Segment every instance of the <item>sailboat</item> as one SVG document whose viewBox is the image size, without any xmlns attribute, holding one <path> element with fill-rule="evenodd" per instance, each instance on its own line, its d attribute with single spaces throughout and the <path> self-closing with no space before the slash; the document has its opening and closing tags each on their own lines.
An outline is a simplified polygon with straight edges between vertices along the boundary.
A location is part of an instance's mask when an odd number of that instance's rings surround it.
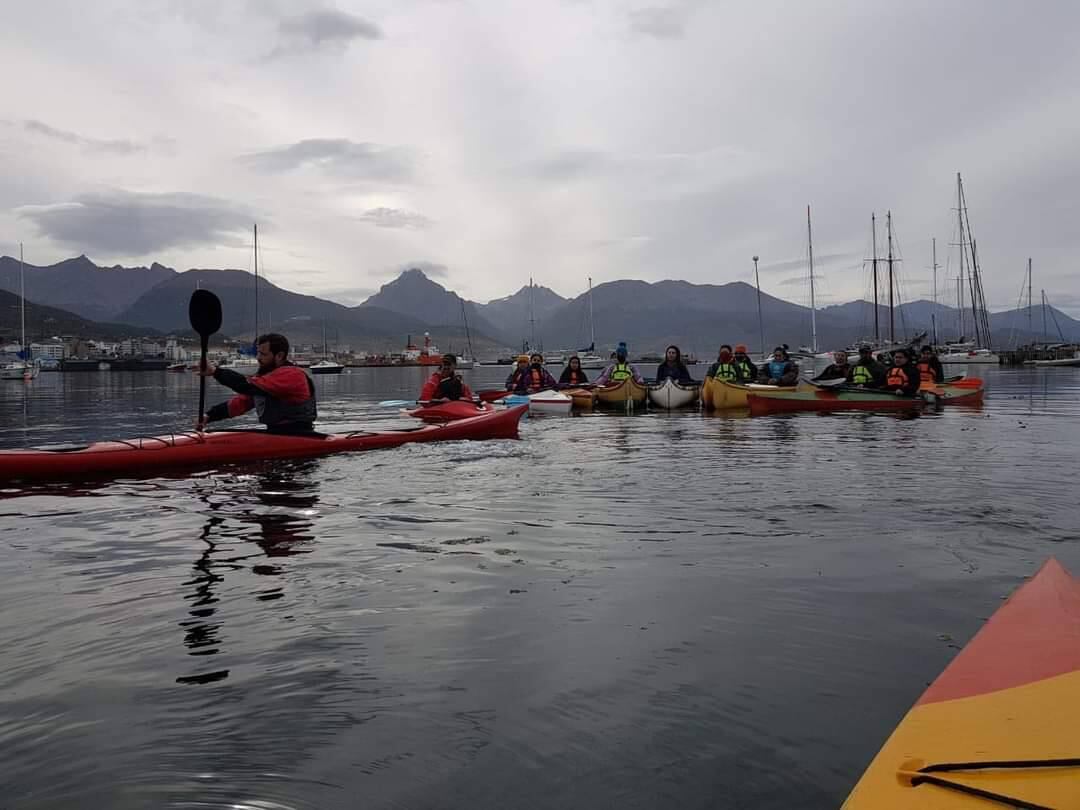
<svg viewBox="0 0 1080 810">
<path fill-rule="evenodd" d="M 26 301 L 25 296 L 24 264 L 23 259 L 23 248 L 20 242 L 20 313 L 21 325 L 20 348 L 20 360 L 6 365 L 0 371 L 0 379 L 9 380 L 30 381 L 37 376 L 39 369 L 38 365 L 32 362 L 30 350 L 26 337 L 25 308 Z"/>
<path fill-rule="evenodd" d="M 582 369 L 602 369 L 606 368 L 608 361 L 595 353 L 595 331 L 591 276 L 588 279 L 588 291 L 587 295 L 590 330 L 590 346 L 579 351 L 579 357 Z"/>
<path fill-rule="evenodd" d="M 341 374 L 345 366 L 330 359 L 327 347 L 325 321 L 323 324 L 323 358 L 309 367 L 310 374 Z"/>
<path fill-rule="evenodd" d="M 464 298 L 461 300 L 461 306 L 463 323 L 465 331 L 467 348 L 467 354 L 460 355 L 457 359 L 457 367 L 460 371 L 474 368 L 475 364 L 475 357 L 471 340 L 471 336 L 468 324 Z"/>
<path fill-rule="evenodd" d="M 937 355 L 943 364 L 999 364 L 999 356 L 990 349 L 990 333 L 989 316 L 985 301 L 975 239 L 972 235 L 962 183 L 961 175 L 957 173 L 957 204 L 959 239 L 959 274 L 957 280 L 958 326 L 959 341 L 945 346 L 945 351 Z M 974 334 L 974 340 L 965 340 L 965 282 L 970 296 L 972 323 Z"/>
</svg>

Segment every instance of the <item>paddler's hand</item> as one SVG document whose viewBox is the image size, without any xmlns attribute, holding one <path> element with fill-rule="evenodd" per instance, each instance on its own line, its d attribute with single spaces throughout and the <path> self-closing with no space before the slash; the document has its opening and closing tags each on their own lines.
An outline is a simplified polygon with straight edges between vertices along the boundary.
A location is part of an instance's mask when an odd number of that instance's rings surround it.
<svg viewBox="0 0 1080 810">
<path fill-rule="evenodd" d="M 205 431 L 207 423 L 207 418 L 204 414 L 196 423 L 195 430 L 200 433 Z"/>
<path fill-rule="evenodd" d="M 217 367 L 213 362 L 207 362 L 205 366 L 203 366 L 199 372 L 201 376 L 208 377 L 212 377 L 216 371 Z"/>
</svg>

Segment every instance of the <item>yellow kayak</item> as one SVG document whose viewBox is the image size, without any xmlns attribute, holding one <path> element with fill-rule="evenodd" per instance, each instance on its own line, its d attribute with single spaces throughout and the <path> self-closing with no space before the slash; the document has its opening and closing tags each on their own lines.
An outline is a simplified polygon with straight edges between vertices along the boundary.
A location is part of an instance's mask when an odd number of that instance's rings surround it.
<svg viewBox="0 0 1080 810">
<path fill-rule="evenodd" d="M 706 378 L 702 388 L 701 397 L 702 402 L 706 408 L 718 410 L 736 408 L 749 408 L 748 395 L 756 390 L 793 392 L 804 388 L 813 388 L 804 384 L 793 386 L 779 386 L 748 384 L 739 384 L 713 378 Z"/>
<path fill-rule="evenodd" d="M 1080 583 L 1052 558 L 999 609 L 917 701 L 882 748 L 843 805 L 843 810 L 992 810 L 996 807 L 1080 809 Z"/>
<path fill-rule="evenodd" d="M 573 388 L 571 389 L 565 389 L 562 393 L 570 396 L 573 401 L 573 408 L 578 409 L 589 409 L 593 408 L 597 396 L 592 390 L 580 388 Z"/>
<path fill-rule="evenodd" d="M 646 387 L 638 384 L 630 377 L 620 383 L 613 384 L 595 389 L 597 403 L 611 405 L 625 405 L 628 401 L 633 404 L 644 403 L 648 393 Z"/>
</svg>

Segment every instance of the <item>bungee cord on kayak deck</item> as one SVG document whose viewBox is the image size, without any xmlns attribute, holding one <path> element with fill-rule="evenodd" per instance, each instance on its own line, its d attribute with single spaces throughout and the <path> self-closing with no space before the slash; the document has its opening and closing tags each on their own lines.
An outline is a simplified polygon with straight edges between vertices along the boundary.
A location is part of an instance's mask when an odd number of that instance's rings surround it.
<svg viewBox="0 0 1080 810">
<path fill-rule="evenodd" d="M 1006 760 L 959 763 L 947 763 L 925 766 L 914 772 L 902 770 L 898 771 L 898 777 L 909 779 L 911 786 L 916 787 L 926 784 L 974 796 L 1025 810 L 1056 810 L 1056 808 L 1032 802 L 1013 796 L 952 781 L 930 775 L 936 773 L 950 773 L 967 771 L 1009 770 L 1037 769 L 1041 770 L 1063 768 L 1080 768 L 1080 757 L 1060 759 L 1026 760 Z"/>
</svg>

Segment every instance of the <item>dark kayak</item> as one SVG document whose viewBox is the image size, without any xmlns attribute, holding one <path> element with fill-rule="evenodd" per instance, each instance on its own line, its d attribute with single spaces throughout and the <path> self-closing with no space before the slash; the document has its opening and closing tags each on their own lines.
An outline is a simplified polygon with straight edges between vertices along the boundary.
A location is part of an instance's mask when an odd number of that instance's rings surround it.
<svg viewBox="0 0 1080 810">
<path fill-rule="evenodd" d="M 163 470 L 181 468 L 206 468 L 229 463 L 316 457 L 336 453 L 385 448 L 411 443 L 462 440 L 517 439 L 519 421 L 528 409 L 526 405 L 445 423 L 405 430 L 332 434 L 290 435 L 271 434 L 261 430 L 230 430 L 200 434 L 193 432 L 96 443 L 76 448 L 0 450 L 0 484 L 23 482 L 73 481 L 99 477 L 137 477 Z"/>
</svg>

